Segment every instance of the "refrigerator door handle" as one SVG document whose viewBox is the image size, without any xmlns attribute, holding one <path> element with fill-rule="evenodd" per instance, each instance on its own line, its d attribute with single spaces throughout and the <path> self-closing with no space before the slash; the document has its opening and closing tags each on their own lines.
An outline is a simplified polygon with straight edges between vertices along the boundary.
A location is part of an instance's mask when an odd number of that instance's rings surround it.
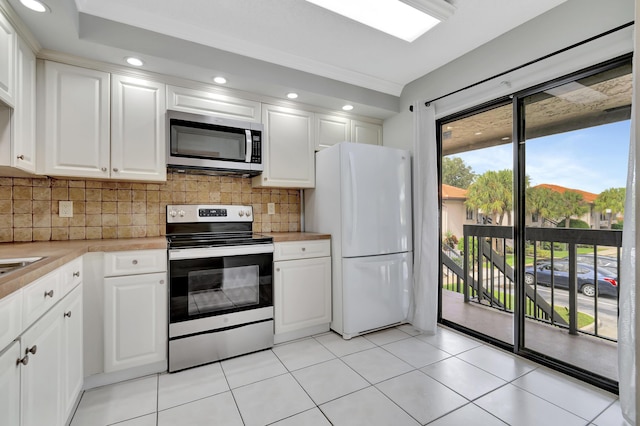
<svg viewBox="0 0 640 426">
<path fill-rule="evenodd" d="M 350 243 L 354 241 L 356 232 L 356 222 L 358 215 L 357 207 L 358 205 L 357 188 L 353 155 L 352 151 L 349 155 L 349 170 L 350 180 L 351 194 L 350 200 L 351 204 L 351 208 L 350 208 L 352 216 L 351 221 L 351 226 L 349 239 Z"/>
</svg>

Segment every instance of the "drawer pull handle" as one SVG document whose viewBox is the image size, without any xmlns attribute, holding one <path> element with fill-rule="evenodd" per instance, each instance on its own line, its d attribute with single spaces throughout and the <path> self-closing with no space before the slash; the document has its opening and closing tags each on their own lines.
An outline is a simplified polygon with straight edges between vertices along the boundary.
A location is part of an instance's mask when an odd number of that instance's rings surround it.
<svg viewBox="0 0 640 426">
<path fill-rule="evenodd" d="M 25 351 L 25 355 L 28 355 L 30 353 L 34 355 L 36 354 L 37 350 L 37 345 L 33 345 L 31 348 L 27 348 Z"/>
<path fill-rule="evenodd" d="M 17 159 L 22 160 L 24 160 L 25 156 L 24 158 L 24 155 L 19 155 L 18 154 Z"/>
<path fill-rule="evenodd" d="M 138 262 L 135 258 L 132 262 L 133 265 L 137 265 L 138 263 Z"/>
<path fill-rule="evenodd" d="M 71 318 L 71 316 L 72 312 L 70 311 L 64 313 L 64 317 Z"/>
<path fill-rule="evenodd" d="M 117 168 L 113 168 L 114 173 L 115 172 L 118 172 L 120 170 Z"/>
<path fill-rule="evenodd" d="M 25 366 L 28 364 L 29 360 L 29 359 L 28 355 L 24 355 L 26 356 L 22 358 L 18 358 L 17 361 L 16 365 L 20 365 L 21 364 Z"/>
<path fill-rule="evenodd" d="M 106 167 L 102 167 L 101 170 L 102 172 L 106 172 L 107 170 L 107 168 Z"/>
<path fill-rule="evenodd" d="M 50 297 L 53 298 L 54 292 L 54 290 L 51 290 L 47 291 L 49 292 L 45 291 L 44 295 L 45 299 L 46 297 Z"/>
<path fill-rule="evenodd" d="M 80 277 L 80 271 L 75 271 L 77 272 L 73 272 L 73 277 Z"/>
</svg>

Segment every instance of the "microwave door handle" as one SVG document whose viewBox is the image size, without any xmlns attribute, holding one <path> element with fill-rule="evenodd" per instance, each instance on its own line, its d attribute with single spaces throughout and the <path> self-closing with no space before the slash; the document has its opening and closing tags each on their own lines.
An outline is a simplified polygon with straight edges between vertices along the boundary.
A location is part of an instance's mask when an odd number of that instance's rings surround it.
<svg viewBox="0 0 640 426">
<path fill-rule="evenodd" d="M 245 129 L 246 143 L 246 151 L 245 149 L 246 155 L 245 162 L 249 163 L 251 162 L 252 154 L 252 143 L 251 130 L 247 129 Z"/>
</svg>

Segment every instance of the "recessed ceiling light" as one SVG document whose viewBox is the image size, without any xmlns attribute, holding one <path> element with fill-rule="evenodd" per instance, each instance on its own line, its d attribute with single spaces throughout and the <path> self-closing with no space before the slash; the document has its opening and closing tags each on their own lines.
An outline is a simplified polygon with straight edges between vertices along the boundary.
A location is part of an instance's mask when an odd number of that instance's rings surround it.
<svg viewBox="0 0 640 426">
<path fill-rule="evenodd" d="M 141 59 L 134 57 L 127 57 L 126 60 L 126 62 L 130 65 L 138 67 L 142 66 L 144 63 Z"/>
<path fill-rule="evenodd" d="M 227 83 L 227 79 L 226 78 L 221 76 L 218 76 L 213 79 L 215 83 L 220 84 L 225 84 Z"/>
<path fill-rule="evenodd" d="M 309 2 L 386 33 L 409 42 L 413 41 L 451 15 L 455 9 L 452 5 L 442 0 L 377 0 L 357 1 L 331 0 L 306 0 Z"/>
<path fill-rule="evenodd" d="M 26 7 L 34 11 L 42 13 L 48 11 L 49 9 L 45 4 L 37 0 L 20 0 L 21 4 Z"/>
<path fill-rule="evenodd" d="M 287 97 L 290 99 L 294 99 L 298 98 L 298 94 L 294 92 L 291 92 L 287 94 Z"/>
<path fill-rule="evenodd" d="M 348 105 L 345 105 L 341 108 L 345 111 L 350 111 L 354 109 L 353 105 L 352 105 L 346 104 Z"/>
</svg>

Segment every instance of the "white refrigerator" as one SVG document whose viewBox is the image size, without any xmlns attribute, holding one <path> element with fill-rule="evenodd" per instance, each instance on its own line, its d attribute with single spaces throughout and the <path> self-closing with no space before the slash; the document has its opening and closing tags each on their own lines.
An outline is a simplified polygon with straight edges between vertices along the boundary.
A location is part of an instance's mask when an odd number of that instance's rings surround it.
<svg viewBox="0 0 640 426">
<path fill-rule="evenodd" d="M 412 244 L 411 171 L 410 152 L 400 149 L 347 142 L 343 142 L 316 153 L 316 187 L 305 191 L 305 231 L 331 234 L 332 274 L 332 329 L 347 339 L 367 332 L 401 323 L 407 319 L 412 287 Z"/>
</svg>

